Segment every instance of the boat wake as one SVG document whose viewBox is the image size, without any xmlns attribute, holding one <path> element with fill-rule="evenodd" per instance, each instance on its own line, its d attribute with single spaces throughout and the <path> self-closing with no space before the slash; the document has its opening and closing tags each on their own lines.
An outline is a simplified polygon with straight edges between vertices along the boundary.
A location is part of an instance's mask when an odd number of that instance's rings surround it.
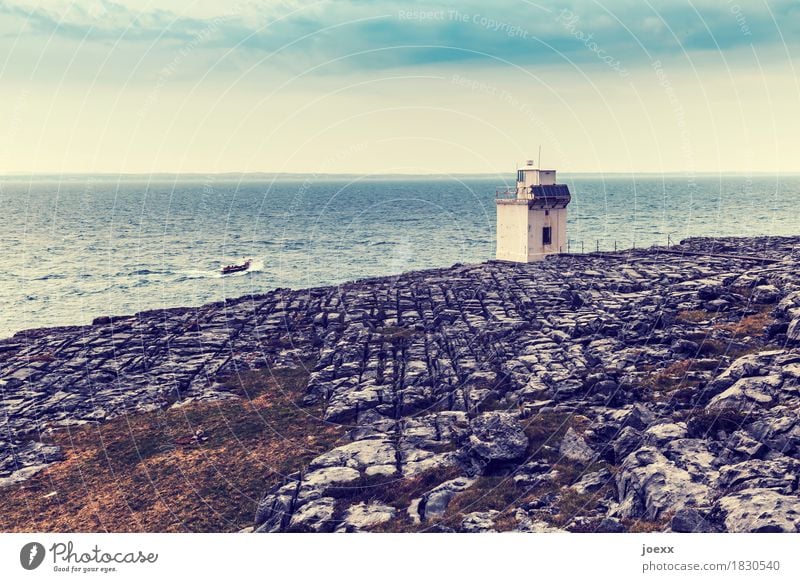
<svg viewBox="0 0 800 582">
<path fill-rule="evenodd" d="M 265 263 L 263 259 L 257 258 L 252 258 L 251 263 L 248 269 L 244 271 L 225 274 L 221 272 L 222 267 L 226 265 L 237 264 L 242 264 L 249 258 L 245 257 L 240 257 L 227 260 L 223 260 L 219 261 L 218 266 L 212 269 L 202 269 L 181 271 L 179 280 L 204 279 L 213 279 L 228 278 L 246 276 L 250 273 L 264 272 L 265 268 Z"/>
</svg>

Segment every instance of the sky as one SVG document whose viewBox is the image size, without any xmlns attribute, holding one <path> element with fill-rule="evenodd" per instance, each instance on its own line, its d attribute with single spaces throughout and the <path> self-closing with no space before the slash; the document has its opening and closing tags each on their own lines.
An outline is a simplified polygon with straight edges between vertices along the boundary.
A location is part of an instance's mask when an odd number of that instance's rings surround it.
<svg viewBox="0 0 800 582">
<path fill-rule="evenodd" d="M 643 0 L 398 2 L 379 0 L 292 1 L 2 0 L 0 16 L 0 173 L 152 173 L 291 172 L 311 175 L 333 173 L 507 173 L 541 152 L 541 165 L 569 172 L 783 173 L 800 171 L 800 86 L 795 63 L 800 55 L 800 3 L 786 0 Z"/>
</svg>

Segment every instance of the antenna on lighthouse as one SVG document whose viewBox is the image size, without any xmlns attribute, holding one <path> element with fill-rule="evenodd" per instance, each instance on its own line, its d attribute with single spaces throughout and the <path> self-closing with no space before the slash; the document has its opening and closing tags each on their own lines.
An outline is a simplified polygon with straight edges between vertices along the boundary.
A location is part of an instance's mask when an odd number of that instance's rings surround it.
<svg viewBox="0 0 800 582">
<path fill-rule="evenodd" d="M 539 145 L 538 158 L 538 163 L 537 161 L 538 167 L 540 170 L 541 168 L 541 145 Z"/>
</svg>

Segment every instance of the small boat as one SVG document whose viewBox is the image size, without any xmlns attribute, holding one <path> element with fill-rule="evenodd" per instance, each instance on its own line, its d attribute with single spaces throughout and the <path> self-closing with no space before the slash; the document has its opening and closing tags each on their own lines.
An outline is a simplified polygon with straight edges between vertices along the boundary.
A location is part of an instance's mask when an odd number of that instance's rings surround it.
<svg viewBox="0 0 800 582">
<path fill-rule="evenodd" d="M 250 268 L 252 261 L 251 259 L 247 259 L 244 263 L 231 265 L 226 266 L 222 267 L 221 272 L 223 275 L 230 274 L 247 271 Z"/>
</svg>

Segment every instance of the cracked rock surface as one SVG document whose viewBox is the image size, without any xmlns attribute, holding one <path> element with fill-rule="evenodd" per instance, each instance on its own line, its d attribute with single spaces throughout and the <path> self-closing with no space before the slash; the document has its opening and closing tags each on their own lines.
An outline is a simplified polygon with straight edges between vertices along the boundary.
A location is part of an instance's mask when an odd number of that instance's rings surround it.
<svg viewBox="0 0 800 582">
<path fill-rule="evenodd" d="M 59 459 L 59 451 L 41 442 L 42 433 L 67 426 L 100 422 L 128 412 L 155 410 L 189 400 L 235 398 L 223 380 L 247 370 L 314 362 L 301 404 L 324 404 L 324 420 L 348 427 L 348 441 L 322 454 L 263 496 L 254 520 L 257 531 L 574 531 L 799 531 L 800 422 L 800 237 L 688 239 L 669 250 L 657 248 L 622 253 L 553 256 L 536 265 L 486 262 L 296 291 L 286 289 L 198 307 L 144 312 L 131 316 L 99 318 L 92 326 L 30 330 L 0 342 L 1 431 L 0 436 L 0 484 L 19 481 Z"/>
</svg>

